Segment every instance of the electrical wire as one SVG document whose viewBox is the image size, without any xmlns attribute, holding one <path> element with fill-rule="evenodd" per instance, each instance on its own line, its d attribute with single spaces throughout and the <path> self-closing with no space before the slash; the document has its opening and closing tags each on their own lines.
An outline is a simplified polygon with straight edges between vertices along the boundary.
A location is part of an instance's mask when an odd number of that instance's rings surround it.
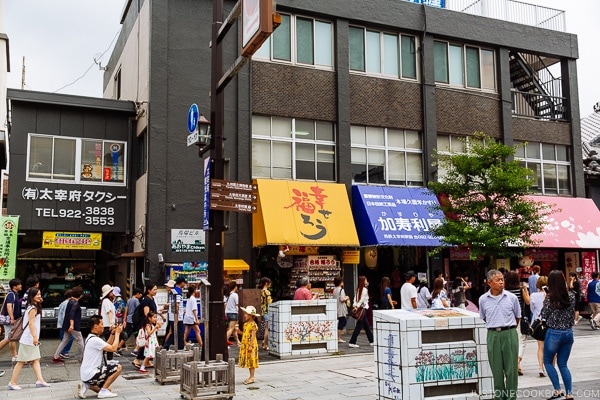
<svg viewBox="0 0 600 400">
<path fill-rule="evenodd" d="M 121 27 L 119 29 L 114 36 L 109 45 L 100 55 L 99 57 L 94 58 L 93 62 L 86 70 L 82 75 L 70 83 L 67 84 L 52 92 L 52 93 L 56 93 L 68 87 L 73 85 L 85 77 L 90 70 L 97 64 L 97 60 L 100 60 L 104 55 L 112 46 L 121 31 Z"/>
</svg>

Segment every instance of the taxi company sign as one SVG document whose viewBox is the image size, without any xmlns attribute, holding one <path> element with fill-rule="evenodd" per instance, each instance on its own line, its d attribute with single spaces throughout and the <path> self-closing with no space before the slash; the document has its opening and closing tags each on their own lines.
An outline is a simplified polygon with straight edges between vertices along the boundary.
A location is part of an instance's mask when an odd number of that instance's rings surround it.
<svg viewBox="0 0 600 400">
<path fill-rule="evenodd" d="M 23 201 L 15 202 L 11 212 L 21 215 L 22 229 L 51 230 L 62 229 L 76 231 L 125 232 L 126 188 L 122 187 L 101 187 L 61 184 L 36 184 L 28 183 L 21 190 L 20 196 Z"/>
<path fill-rule="evenodd" d="M 102 246 L 102 233 L 90 233 L 68 232 L 59 232 L 43 231 L 42 248 L 53 249 L 61 249 L 100 250 Z"/>
</svg>

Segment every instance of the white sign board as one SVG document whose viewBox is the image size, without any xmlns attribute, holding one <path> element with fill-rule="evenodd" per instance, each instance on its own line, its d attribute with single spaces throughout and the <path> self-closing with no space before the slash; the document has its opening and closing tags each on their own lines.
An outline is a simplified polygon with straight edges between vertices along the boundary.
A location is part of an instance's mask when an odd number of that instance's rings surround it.
<svg viewBox="0 0 600 400">
<path fill-rule="evenodd" d="M 188 253 L 201 252 L 205 251 L 205 247 L 206 243 L 205 238 L 205 232 L 201 229 L 171 229 L 171 251 L 175 253 Z"/>
<path fill-rule="evenodd" d="M 258 31 L 260 27 L 260 0 L 242 0 L 242 24 L 243 28 L 242 41 L 242 47 L 245 47 L 252 38 Z"/>
</svg>

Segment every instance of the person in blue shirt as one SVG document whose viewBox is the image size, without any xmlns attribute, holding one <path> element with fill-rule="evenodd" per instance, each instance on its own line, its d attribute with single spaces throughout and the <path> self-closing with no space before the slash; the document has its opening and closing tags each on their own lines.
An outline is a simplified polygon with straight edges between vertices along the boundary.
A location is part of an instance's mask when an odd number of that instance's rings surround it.
<svg viewBox="0 0 600 400">
<path fill-rule="evenodd" d="M 541 268 L 537 265 L 533 265 L 532 269 L 532 273 L 528 279 L 528 284 L 529 292 L 530 294 L 535 292 L 536 290 L 536 285 L 538 278 L 539 280 Z"/>
<path fill-rule="evenodd" d="M 591 275 L 592 279 L 589 283 L 587 288 L 587 292 L 588 302 L 590 306 L 592 312 L 592 316 L 590 319 L 590 323 L 593 330 L 600 329 L 600 288 L 599 273 L 595 271 Z"/>
<path fill-rule="evenodd" d="M 0 343 L 0 350 L 9 344 L 12 354 L 12 361 L 15 362 L 17 355 L 17 349 L 16 342 L 9 342 L 8 337 L 14 325 L 15 320 L 21 317 L 21 301 L 19 298 L 19 292 L 22 287 L 22 281 L 16 278 L 9 281 L 10 290 L 6 295 L 3 307 L 0 311 L 2 315 L 10 317 L 10 323 L 5 325 L 4 326 L 4 339 Z M 0 371 L 0 376 L 4 375 L 5 371 Z"/>
<path fill-rule="evenodd" d="M 392 300 L 392 292 L 390 286 L 390 277 L 382 277 L 381 288 L 382 297 L 381 302 L 381 309 L 394 309 L 397 302 Z"/>
</svg>

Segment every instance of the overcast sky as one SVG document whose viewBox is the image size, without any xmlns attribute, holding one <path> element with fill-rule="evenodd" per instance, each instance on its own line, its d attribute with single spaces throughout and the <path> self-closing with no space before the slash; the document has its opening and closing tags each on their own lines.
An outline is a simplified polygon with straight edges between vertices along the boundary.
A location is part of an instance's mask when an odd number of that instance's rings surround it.
<svg viewBox="0 0 600 400">
<path fill-rule="evenodd" d="M 25 88 L 32 90 L 102 97 L 102 72 L 94 63 L 95 56 L 104 65 L 108 62 L 114 41 L 121 27 L 119 23 L 125 0 L 4 0 L 4 30 L 10 41 L 10 51 L 11 71 L 8 75 L 8 87 L 21 88 L 22 61 L 25 56 Z M 567 11 L 567 32 L 578 34 L 579 48 L 578 72 L 581 116 L 585 117 L 593 112 L 593 104 L 600 101 L 600 54 L 596 40 L 600 40 L 600 0 L 523 0 L 528 3 L 541 5 Z"/>
</svg>

